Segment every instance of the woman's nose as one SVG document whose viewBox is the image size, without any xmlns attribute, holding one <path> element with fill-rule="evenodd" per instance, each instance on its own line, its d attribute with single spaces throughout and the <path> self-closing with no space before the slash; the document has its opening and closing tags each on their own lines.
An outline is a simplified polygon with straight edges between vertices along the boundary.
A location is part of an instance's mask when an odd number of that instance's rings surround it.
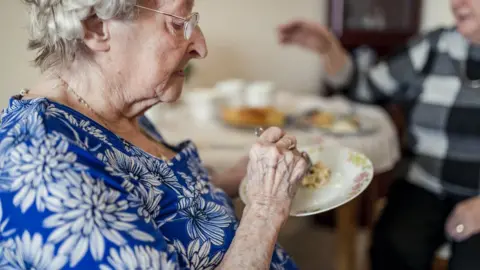
<svg viewBox="0 0 480 270">
<path fill-rule="evenodd" d="M 197 28 L 193 32 L 190 41 L 191 42 L 189 50 L 189 54 L 190 54 L 195 58 L 204 58 L 208 55 L 208 51 L 205 38 L 199 26 L 197 26 Z"/>
</svg>

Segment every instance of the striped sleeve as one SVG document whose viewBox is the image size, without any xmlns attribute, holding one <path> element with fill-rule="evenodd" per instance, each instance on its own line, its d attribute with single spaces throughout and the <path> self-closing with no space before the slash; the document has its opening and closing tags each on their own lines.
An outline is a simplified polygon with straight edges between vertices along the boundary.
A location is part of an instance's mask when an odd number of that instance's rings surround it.
<svg viewBox="0 0 480 270">
<path fill-rule="evenodd" d="M 444 30 L 440 29 L 418 36 L 412 39 L 403 46 L 395 53 L 391 55 L 385 60 L 379 62 L 369 70 L 363 71 L 358 68 L 354 60 L 350 58 L 350 62 L 345 66 L 344 70 L 338 73 L 339 78 L 334 78 L 327 81 L 332 87 L 345 93 L 351 98 L 360 102 L 380 104 L 392 102 L 397 102 L 406 101 L 412 99 L 418 95 L 422 87 L 412 87 L 416 83 L 420 81 L 421 77 L 428 73 L 428 67 L 431 61 L 438 38 Z"/>
</svg>

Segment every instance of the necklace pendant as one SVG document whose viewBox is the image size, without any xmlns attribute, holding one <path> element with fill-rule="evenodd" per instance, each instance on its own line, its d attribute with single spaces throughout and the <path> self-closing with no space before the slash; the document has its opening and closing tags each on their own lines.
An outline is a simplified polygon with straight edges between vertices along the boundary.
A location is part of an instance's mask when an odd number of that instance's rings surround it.
<svg viewBox="0 0 480 270">
<path fill-rule="evenodd" d="M 22 96 L 24 96 L 28 94 L 29 90 L 27 89 L 22 89 L 19 94 Z"/>
</svg>

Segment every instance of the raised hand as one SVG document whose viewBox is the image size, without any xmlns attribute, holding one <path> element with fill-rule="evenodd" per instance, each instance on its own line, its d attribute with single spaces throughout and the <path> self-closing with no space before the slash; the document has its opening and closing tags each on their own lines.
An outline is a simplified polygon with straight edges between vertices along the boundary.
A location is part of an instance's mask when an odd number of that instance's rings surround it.
<svg viewBox="0 0 480 270">
<path fill-rule="evenodd" d="M 297 191 L 299 181 L 303 178 L 307 171 L 308 164 L 305 158 L 296 148 L 296 140 L 294 136 L 286 135 L 283 130 L 273 127 L 264 131 L 250 151 L 250 159 L 247 172 L 247 194 L 250 204 L 261 206 L 266 206 L 267 208 L 277 210 L 287 217 L 291 206 L 292 201 Z"/>
</svg>

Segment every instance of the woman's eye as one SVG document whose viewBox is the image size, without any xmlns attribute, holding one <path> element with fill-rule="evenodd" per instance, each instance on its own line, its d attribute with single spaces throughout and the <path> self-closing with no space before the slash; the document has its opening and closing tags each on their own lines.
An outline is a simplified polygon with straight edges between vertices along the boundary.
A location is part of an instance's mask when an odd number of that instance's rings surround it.
<svg viewBox="0 0 480 270">
<path fill-rule="evenodd" d="M 176 20 L 172 20 L 172 27 L 176 30 L 182 30 L 183 28 L 184 23 Z"/>
</svg>

